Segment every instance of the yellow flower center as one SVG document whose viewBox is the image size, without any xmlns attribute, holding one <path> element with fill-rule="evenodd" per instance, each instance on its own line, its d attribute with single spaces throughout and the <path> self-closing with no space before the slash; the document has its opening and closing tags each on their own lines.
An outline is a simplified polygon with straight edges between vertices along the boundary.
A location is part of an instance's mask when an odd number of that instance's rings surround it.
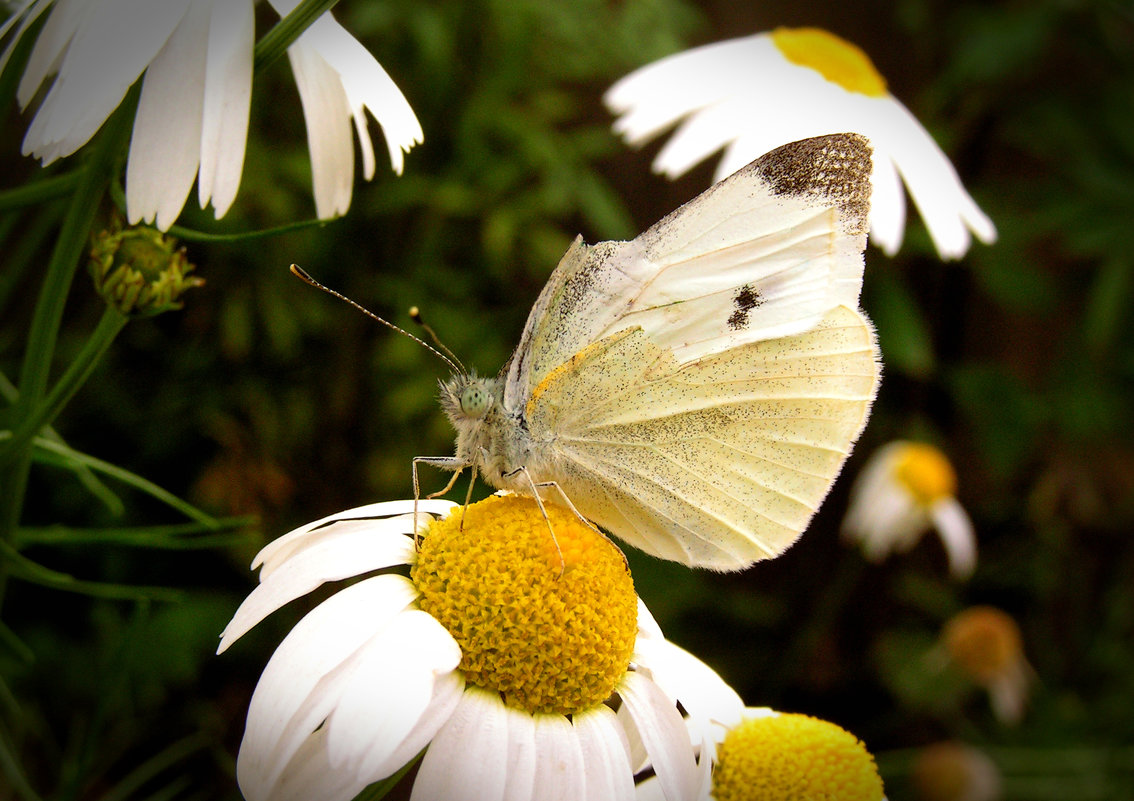
<svg viewBox="0 0 1134 801">
<path fill-rule="evenodd" d="M 907 443 L 901 447 L 894 468 L 894 476 L 921 505 L 928 507 L 942 498 L 954 495 L 956 491 L 956 475 L 950 463 L 941 451 L 934 446 L 922 443 Z"/>
<path fill-rule="evenodd" d="M 441 622 L 459 643 L 462 653 L 460 668 L 471 685 L 500 692 L 506 704 L 529 711 L 568 714 L 596 706 L 609 697 L 628 666 L 637 631 L 637 597 L 622 553 L 611 543 L 564 508 L 546 502 L 547 521 L 531 497 L 494 496 L 465 508 L 463 530 L 461 508 L 431 525 L 410 575 L 421 593 L 420 607 Z"/>
<path fill-rule="evenodd" d="M 993 607 L 977 606 L 966 610 L 953 617 L 946 626 L 944 636 L 945 646 L 956 666 L 978 684 L 987 685 L 1013 668 L 1022 655 L 1022 637 L 1016 622 L 1006 613 Z"/>
<path fill-rule="evenodd" d="M 772 42 L 789 62 L 816 70 L 827 79 L 852 92 L 874 97 L 887 96 L 887 83 L 861 48 L 825 30 L 817 28 L 793 28 L 779 27 L 771 33 Z"/>
<path fill-rule="evenodd" d="M 855 736 L 831 723 L 801 714 L 782 714 L 746 720 L 731 730 L 718 750 L 718 762 L 713 771 L 713 798 L 717 801 L 880 801 L 883 796 L 883 785 L 872 756 Z"/>
</svg>

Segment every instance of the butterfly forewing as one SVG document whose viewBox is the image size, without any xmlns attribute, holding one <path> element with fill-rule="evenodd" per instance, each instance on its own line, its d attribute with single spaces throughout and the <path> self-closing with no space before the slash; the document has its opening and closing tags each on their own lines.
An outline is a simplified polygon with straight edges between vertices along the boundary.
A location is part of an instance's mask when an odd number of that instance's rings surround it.
<svg viewBox="0 0 1134 801">
<path fill-rule="evenodd" d="M 797 538 L 828 491 L 865 422 L 877 386 L 879 371 L 874 333 L 860 313 L 841 306 L 827 313 L 816 327 L 801 334 L 753 343 L 681 364 L 640 329 L 632 328 L 589 346 L 544 379 L 524 409 L 533 442 L 542 444 L 532 455 L 533 473 L 554 477 L 581 513 L 637 547 L 662 557 L 721 570 L 736 569 L 782 552 Z"/>
<path fill-rule="evenodd" d="M 551 277 L 532 310 L 508 370 L 504 401 L 509 408 L 519 407 L 548 374 L 590 344 L 635 325 L 681 363 L 760 340 L 795 334 L 814 326 L 829 309 L 842 305 L 857 307 L 862 274 L 871 168 L 869 144 L 857 134 L 837 134 L 789 144 L 770 152 L 695 198 L 630 242 L 604 242 L 590 247 L 577 239 Z"/>
</svg>

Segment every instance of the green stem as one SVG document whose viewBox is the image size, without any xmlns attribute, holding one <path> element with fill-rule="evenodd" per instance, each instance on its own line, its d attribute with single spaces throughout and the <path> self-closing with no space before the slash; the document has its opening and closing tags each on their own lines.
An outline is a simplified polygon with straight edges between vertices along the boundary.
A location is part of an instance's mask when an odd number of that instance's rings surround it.
<svg viewBox="0 0 1134 801">
<path fill-rule="evenodd" d="M 0 191 L 0 211 L 6 211 L 40 203 L 49 200 L 65 196 L 74 190 L 83 181 L 85 171 L 81 168 L 71 172 L 47 178 L 16 188 Z"/>
<path fill-rule="evenodd" d="M 17 427 L 40 407 L 46 392 L 50 367 L 67 296 L 99 204 L 122 155 L 137 96 L 136 88 L 108 120 L 93 146 L 81 177 L 73 193 L 54 249 L 47 265 L 44 281 L 31 324 L 19 381 L 20 397 L 12 409 L 12 426 Z M 13 449 L 9 463 L 0 470 L 0 486 L 5 489 L 0 495 L 0 543 L 10 542 L 21 515 L 31 461 L 32 446 L 30 441 L 21 449 Z M 0 603 L 6 586 L 8 567 L 0 564 Z"/>
<path fill-rule="evenodd" d="M 254 55 L 254 71 L 259 72 L 280 57 L 293 42 L 320 16 L 334 6 L 339 0 L 304 0 L 290 13 L 282 19 L 256 44 Z"/>
<path fill-rule="evenodd" d="M 107 306 L 95 330 L 85 343 L 79 353 L 42 402 L 22 419 L 15 429 L 11 438 L 0 452 L 0 464 L 8 463 L 12 453 L 22 453 L 30 442 L 42 429 L 50 424 L 89 377 L 116 336 L 130 319 L 114 308 Z"/>
</svg>

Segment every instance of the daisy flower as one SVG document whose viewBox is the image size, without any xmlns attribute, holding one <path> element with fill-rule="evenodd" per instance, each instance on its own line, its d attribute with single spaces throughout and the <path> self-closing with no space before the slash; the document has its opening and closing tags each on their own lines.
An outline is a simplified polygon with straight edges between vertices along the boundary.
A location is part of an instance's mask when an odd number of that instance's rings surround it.
<svg viewBox="0 0 1134 801">
<path fill-rule="evenodd" d="M 164 231 L 176 221 L 196 177 L 201 208 L 212 202 L 217 219 L 224 215 L 234 201 L 241 178 L 249 122 L 254 44 L 253 0 L 26 0 L 0 27 L 0 40 L 11 35 L 0 60 L 2 70 L 22 36 L 50 8 L 18 85 L 17 98 L 22 110 L 47 89 L 25 135 L 21 151 L 47 165 L 76 151 L 90 139 L 122 101 L 130 87 L 142 76 L 126 171 L 127 215 L 131 223 L 153 222 Z M 402 172 L 403 153 L 422 140 L 422 129 L 408 103 L 378 62 L 328 12 L 321 17 L 288 48 L 307 123 L 316 207 L 320 219 L 340 215 L 349 208 L 354 166 L 351 120 L 359 136 L 365 178 L 372 178 L 376 165 L 365 112 L 373 114 L 383 129 L 394 171 Z M 298 6 L 298 0 L 269 0 L 281 17 Z"/>
<path fill-rule="evenodd" d="M 1015 620 L 1002 610 L 989 606 L 975 606 L 958 613 L 946 623 L 941 638 L 941 645 L 949 663 L 974 683 L 988 692 L 994 714 L 1000 721 L 1010 724 L 1018 723 L 1023 715 L 1029 691 L 1031 669 L 1025 657 L 1021 632 Z"/>
<path fill-rule="evenodd" d="M 1002 797 L 1002 776 L 996 765 L 986 753 L 964 743 L 947 741 L 934 744 L 921 749 L 914 759 L 910 774 L 910 782 L 916 790 L 917 797 L 926 801 L 999 801 Z"/>
<path fill-rule="evenodd" d="M 495 799 L 634 799 L 635 771 L 650 763 L 667 801 L 686 801 L 703 795 L 708 785 L 708 759 L 696 760 L 693 739 L 707 737 L 708 720 L 728 717 L 743 704 L 712 670 L 665 640 L 637 597 L 621 551 L 571 513 L 548 503 L 546 520 L 531 497 L 494 496 L 465 510 L 443 501 L 420 502 L 421 511 L 450 515 L 422 526 L 421 546 L 415 549 L 412 501 L 377 504 L 343 512 L 302 527 L 270 543 L 256 558 L 261 583 L 245 600 L 222 635 L 221 652 L 266 615 L 324 582 L 371 574 L 332 595 L 296 624 L 269 661 L 252 697 L 236 773 L 246 799 L 351 799 L 368 785 L 394 775 L 425 750 L 410 793 L 414 801 L 491 801 Z M 408 565 L 408 574 L 387 571 Z"/>
<path fill-rule="evenodd" d="M 712 772 L 711 787 L 703 798 L 709 801 L 792 801 L 796 799 L 836 799 L 840 801 L 884 801 L 883 785 L 873 757 L 856 737 L 833 723 L 805 715 L 779 712 L 766 708 L 744 708 L 731 724 L 710 726 Z M 660 785 L 649 779 L 638 786 L 637 801 L 661 801 Z"/>
<path fill-rule="evenodd" d="M 778 28 L 772 31 L 702 46 L 663 59 L 636 70 L 613 85 L 604 96 L 607 106 L 619 117 L 613 128 L 635 147 L 679 121 L 683 122 L 656 157 L 653 168 L 673 179 L 723 147 L 725 151 L 714 176 L 717 181 L 783 143 L 849 130 L 868 136 L 874 149 L 873 190 L 870 214 L 871 239 L 891 256 L 901 247 L 905 223 L 903 180 L 942 259 L 960 258 L 970 246 L 970 231 L 986 244 L 996 240 L 996 229 L 965 189 L 948 158 L 908 109 L 888 92 L 886 82 L 860 48 L 824 30 L 813 28 Z"/>
<path fill-rule="evenodd" d="M 957 481 L 953 467 L 941 451 L 930 444 L 896 440 L 884 446 L 872 455 L 852 486 L 849 507 L 842 525 L 843 538 L 859 543 L 867 559 L 880 562 L 893 551 L 903 552 L 910 549 L 930 527 L 936 529 L 946 549 L 952 576 L 965 579 L 975 570 L 977 545 L 973 526 L 967 514 L 955 497 Z"/>
</svg>

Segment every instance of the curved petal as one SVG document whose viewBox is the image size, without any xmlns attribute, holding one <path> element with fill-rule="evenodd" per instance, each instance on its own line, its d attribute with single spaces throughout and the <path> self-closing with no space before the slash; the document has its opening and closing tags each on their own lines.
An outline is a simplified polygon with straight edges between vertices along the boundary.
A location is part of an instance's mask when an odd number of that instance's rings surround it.
<svg viewBox="0 0 1134 801">
<path fill-rule="evenodd" d="M 595 708 L 572 716 L 581 749 L 586 784 L 585 795 L 579 796 L 587 801 L 629 801 L 634 798 L 635 791 L 628 739 L 614 712 L 603 704 Z"/>
<path fill-rule="evenodd" d="M 699 783 L 698 768 L 695 761 L 688 731 L 677 709 L 655 683 L 640 673 L 628 672 L 618 686 L 617 691 L 643 742 L 666 797 L 670 801 L 685 801 L 696 796 Z"/>
<path fill-rule="evenodd" d="M 375 503 L 338 512 L 299 527 L 267 544 L 254 558 L 251 565 L 252 570 L 262 565 L 261 580 L 308 543 L 308 534 L 337 521 L 360 519 L 370 519 L 376 524 L 407 535 L 414 533 L 411 518 L 413 510 L 413 500 L 401 500 Z M 458 505 L 452 502 L 437 500 L 421 500 L 418 505 L 419 514 L 425 515 L 445 516 Z"/>
<path fill-rule="evenodd" d="M 902 244 L 906 222 L 906 200 L 901 178 L 888 154 L 879 154 L 873 159 L 872 188 L 869 216 L 870 224 L 869 239 L 889 256 L 896 254 Z"/>
<path fill-rule="evenodd" d="M 416 756 L 430 743 L 455 710 L 465 690 L 465 680 L 459 670 L 437 676 L 433 684 L 432 697 L 428 706 L 414 727 L 391 753 L 387 759 L 376 764 L 374 770 L 376 775 L 390 776 Z"/>
<path fill-rule="evenodd" d="M 312 168 L 313 189 L 317 215 L 321 219 L 330 219 L 346 212 L 350 204 L 353 180 L 354 161 L 349 100 L 336 72 L 317 50 L 302 43 L 302 37 L 287 50 L 299 92 L 305 120 Z"/>
<path fill-rule="evenodd" d="M 245 731 L 237 762 L 238 774 L 252 786 L 272 785 L 304 740 L 328 714 L 336 701 L 333 696 L 317 691 L 324 678 L 344 665 L 413 601 L 417 593 L 411 582 L 399 576 L 383 575 L 362 581 L 337 593 L 310 612 L 295 626 L 274 653 L 264 670 L 251 699 Z"/>
<path fill-rule="evenodd" d="M 72 153 L 89 140 L 123 98 L 127 90 L 158 54 L 186 13 L 193 0 L 170 0 L 164 3 L 145 0 L 103 0 L 97 6 L 78 10 L 82 17 L 68 19 L 66 27 L 74 26 L 54 83 L 36 114 L 25 136 L 22 151 L 42 159 L 45 164 Z M 35 91 L 34 74 L 25 72 L 26 85 L 21 81 L 20 93 L 27 103 Z M 66 30 L 59 30 L 58 39 L 66 37 Z M 51 46 L 58 46 L 58 40 L 47 40 Z M 47 62 L 46 71 L 51 71 L 53 63 Z"/>
<path fill-rule="evenodd" d="M 327 733 L 325 729 L 318 729 L 310 734 L 296 751 L 277 780 L 270 785 L 257 783 L 238 771 L 238 784 L 246 801 L 309 801 L 314 798 L 323 801 L 350 801 L 367 786 L 358 777 L 342 771 L 335 771 L 329 763 L 326 743 Z"/>
<path fill-rule="evenodd" d="M 585 785 L 583 753 L 576 730 L 565 716 L 557 714 L 537 714 L 535 718 L 535 774 L 531 798 L 543 801 L 574 801 L 583 797 Z"/>
<path fill-rule="evenodd" d="M 504 790 L 503 801 L 532 801 L 539 797 L 534 791 L 537 768 L 536 720 L 530 713 L 503 705 L 507 718 L 508 740 L 506 759 L 506 782 Z"/>
<path fill-rule="evenodd" d="M 184 17 L 150 64 L 144 77 L 132 134 L 126 173 L 126 194 L 127 216 L 131 224 L 156 221 L 156 228 L 167 230 L 180 214 L 197 173 L 199 165 L 210 3 L 193 1 Z"/>
<path fill-rule="evenodd" d="M 16 47 L 26 32 L 52 4 L 52 0 L 23 0 L 22 4 L 11 12 L 10 16 L 0 24 L 0 40 L 4 39 L 12 28 L 18 26 L 0 55 L 0 74 L 4 71 Z M 39 59 L 41 66 L 47 59 L 49 53 L 52 61 L 58 58 L 73 32 L 73 27 L 66 34 L 66 38 L 57 36 L 50 40 L 45 40 L 44 52 Z M 32 94 L 38 89 L 46 75 L 47 67 L 38 66 L 35 73 L 29 72 L 32 65 L 29 60 L 21 80 L 27 80 Z M 37 40 L 37 44 L 47 29 L 46 25 Z M 75 7 L 75 3 L 68 1 L 67 5 Z M 27 104 L 21 102 L 21 109 Z"/>
<path fill-rule="evenodd" d="M 362 650 L 336 692 L 341 699 L 325 724 L 330 763 L 335 770 L 356 774 L 368 784 L 386 776 L 372 769 L 386 761 L 411 733 L 432 702 L 435 675 L 454 672 L 461 660 L 460 647 L 449 632 L 435 619 L 423 611 L 410 609 L 400 614 Z"/>
<path fill-rule="evenodd" d="M 208 38 L 208 52 L 204 88 L 198 193 L 199 204 L 203 209 L 211 199 L 218 220 L 227 212 L 235 198 L 241 179 L 249 124 L 252 83 L 254 28 L 253 3 L 249 0 L 225 0 L 213 3 Z"/>
<path fill-rule="evenodd" d="M 413 561 L 413 539 L 398 533 L 391 534 L 373 521 L 357 520 L 339 522 L 320 530 L 308 546 L 293 553 L 291 557 L 268 576 L 247 596 L 222 634 L 218 654 L 226 649 L 237 639 L 278 608 L 329 581 L 339 580 L 371 571 Z"/>
<path fill-rule="evenodd" d="M 373 55 L 328 13 L 319 18 L 297 41 L 317 50 L 339 77 L 347 97 L 363 151 L 365 178 L 372 179 L 375 169 L 374 158 L 363 108 L 368 109 L 382 127 L 393 169 L 398 174 L 402 174 L 404 159 L 402 154 L 424 139 L 421 126 L 406 98 Z"/>
<path fill-rule="evenodd" d="M 507 781 L 507 755 L 509 750 L 508 713 L 498 694 L 467 686 L 456 709 L 431 743 L 421 763 L 411 794 L 411 801 L 499 801 L 504 798 Z"/>
<path fill-rule="evenodd" d="M 971 520 L 959 502 L 954 497 L 946 497 L 933 504 L 930 510 L 930 515 L 947 553 L 951 573 L 955 578 L 964 579 L 972 575 L 976 565 L 977 553 L 977 540 Z"/>
<path fill-rule="evenodd" d="M 710 667 L 690 653 L 666 640 L 639 640 L 636 645 L 634 661 L 648 670 L 654 681 L 673 702 L 679 701 L 692 720 L 703 728 L 711 722 L 731 727 L 739 722 L 744 705 L 739 695 Z"/>
</svg>

